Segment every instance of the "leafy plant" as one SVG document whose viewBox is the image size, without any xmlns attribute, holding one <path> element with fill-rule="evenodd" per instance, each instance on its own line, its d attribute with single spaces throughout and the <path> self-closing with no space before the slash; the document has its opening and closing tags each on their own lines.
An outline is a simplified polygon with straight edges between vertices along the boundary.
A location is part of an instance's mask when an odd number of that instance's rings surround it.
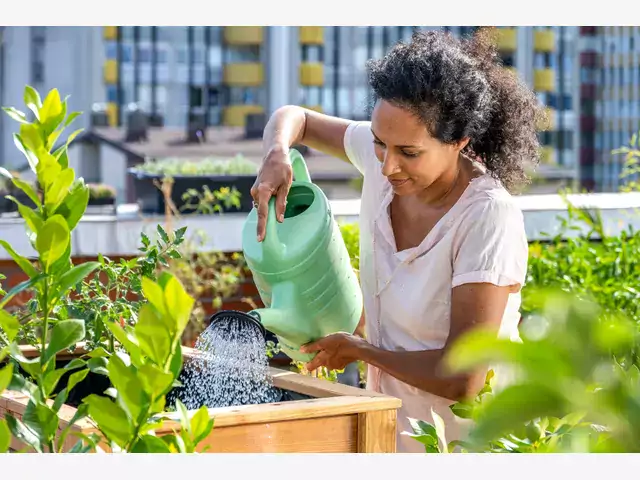
<svg viewBox="0 0 640 480">
<path fill-rule="evenodd" d="M 182 176 L 213 176 L 236 175 L 255 175 L 258 170 L 258 165 L 248 160 L 242 155 L 237 155 L 230 159 L 204 158 L 200 160 L 190 160 L 178 158 L 168 158 L 156 160 L 148 159 L 141 165 L 132 170 L 144 174 L 152 175 L 173 177 Z"/>
<path fill-rule="evenodd" d="M 51 90 L 43 101 L 34 89 L 28 86 L 24 90 L 25 105 L 33 112 L 35 119 L 29 123 L 25 114 L 14 108 L 4 108 L 5 112 L 20 123 L 20 132 L 14 135 L 15 144 L 26 157 L 41 189 L 41 195 L 30 185 L 2 168 L 0 173 L 11 180 L 15 187 L 25 193 L 36 206 L 31 210 L 13 196 L 7 197 L 16 203 L 19 212 L 24 220 L 31 245 L 38 254 L 36 265 L 17 252 L 3 239 L 0 243 L 29 278 L 5 294 L 0 302 L 1 309 L 17 294 L 26 290 L 34 290 L 37 304 L 30 322 L 35 323 L 40 333 L 38 348 L 39 357 L 25 358 L 14 341 L 21 327 L 20 322 L 3 310 L 0 317 L 3 332 L 0 337 L 12 360 L 28 374 L 28 379 L 13 375 L 9 386 L 29 395 L 29 402 L 21 420 L 9 415 L 5 419 L 13 435 L 39 452 L 56 450 L 54 440 L 59 421 L 57 413 L 64 402 L 65 393 L 58 394 L 53 404 L 47 401 L 64 373 L 77 370 L 71 375 L 70 385 L 86 376 L 87 370 L 81 371 L 79 363 L 71 363 L 62 369 L 56 366 L 56 354 L 73 346 L 84 339 L 85 331 L 84 321 L 77 319 L 56 319 L 53 312 L 61 300 L 73 287 L 99 266 L 94 261 L 73 267 L 71 260 L 71 233 L 84 213 L 88 202 L 88 189 L 82 179 L 76 179 L 74 170 L 68 167 L 67 147 L 80 130 L 73 132 L 62 146 L 53 151 L 54 144 L 67 126 L 78 116 L 78 112 L 67 113 L 67 100 L 62 101 L 57 90 Z M 14 369 L 10 363 L 6 368 Z"/>
<path fill-rule="evenodd" d="M 116 197 L 116 192 L 115 188 L 107 184 L 103 184 L 89 183 L 87 185 L 89 189 L 89 199 L 112 199 Z"/>
<path fill-rule="evenodd" d="M 106 367 L 112 387 L 106 393 L 114 399 L 94 394 L 84 399 L 83 404 L 91 417 L 97 424 L 112 450 L 122 450 L 135 453 L 150 452 L 158 453 L 185 452 L 207 436 L 213 425 L 208 418 L 207 409 L 203 407 L 188 425 L 185 433 L 158 437 L 152 433 L 161 426 L 167 393 L 176 385 L 182 366 L 181 335 L 189 321 L 194 300 L 187 294 L 178 280 L 166 271 L 160 275 L 157 283 L 142 277 L 142 289 L 148 302 L 141 307 L 138 321 L 134 327 L 123 327 L 114 323 L 106 324 L 113 334 L 126 349 L 126 354 L 110 355 Z M 187 411 L 183 410 L 183 423 L 188 418 Z"/>
<path fill-rule="evenodd" d="M 68 165 L 67 147 L 79 131 L 74 132 L 61 147 L 53 151 L 53 146 L 62 132 L 80 113 L 74 112 L 67 115 L 67 102 L 61 100 L 57 90 L 51 90 L 43 102 L 35 89 L 26 86 L 24 102 L 36 118 L 30 123 L 24 113 L 14 108 L 5 108 L 6 112 L 21 124 L 20 133 L 15 135 L 15 143 L 26 157 L 40 187 L 39 193 L 27 183 L 2 168 L 0 172 L 29 197 L 35 206 L 32 210 L 11 195 L 24 221 L 31 244 L 38 255 L 34 262 L 18 253 L 5 240 L 0 243 L 29 278 L 7 292 L 0 292 L 0 393 L 6 389 L 21 392 L 29 399 L 21 418 L 6 412 L 0 423 L 0 452 L 7 449 L 13 437 L 35 452 L 61 452 L 69 434 L 80 437 L 71 452 L 84 452 L 100 449 L 107 442 L 108 448 L 136 452 L 192 452 L 214 427 L 203 408 L 190 420 L 186 412 L 181 412 L 180 421 L 187 431 L 162 436 L 162 441 L 154 437 L 154 429 L 161 426 L 166 393 L 175 385 L 182 366 L 180 338 L 189 319 L 194 302 L 174 276 L 165 271 L 154 281 L 157 263 L 172 251 L 168 233 L 159 228 L 163 243 L 152 247 L 147 243 L 145 256 L 133 263 L 123 265 L 121 270 L 104 259 L 74 266 L 71 261 L 71 233 L 85 212 L 89 198 L 89 189 Z M 141 278 L 128 277 L 134 291 L 138 280 L 147 302 L 140 305 L 138 319 L 134 327 L 114 321 L 105 321 L 100 324 L 113 335 L 110 351 L 99 346 L 67 363 L 57 361 L 58 353 L 72 349 L 86 338 L 85 318 L 71 318 L 69 295 L 72 289 L 88 285 L 99 291 L 99 284 L 85 278 L 99 271 L 116 277 L 135 268 Z M 108 396 L 90 395 L 80 404 L 73 418 L 61 426 L 59 414 L 71 391 L 88 377 L 89 372 L 107 376 L 112 386 L 105 392 Z M 34 295 L 24 319 L 13 315 L 4 309 L 15 296 L 23 291 L 32 291 Z M 39 334 L 35 359 L 25 356 L 16 341 L 28 325 Z M 89 415 L 98 426 L 99 433 L 83 435 L 73 430 L 74 423 Z M 103 307 L 113 308 L 104 298 Z M 87 296 L 87 303 L 96 297 Z"/>
</svg>

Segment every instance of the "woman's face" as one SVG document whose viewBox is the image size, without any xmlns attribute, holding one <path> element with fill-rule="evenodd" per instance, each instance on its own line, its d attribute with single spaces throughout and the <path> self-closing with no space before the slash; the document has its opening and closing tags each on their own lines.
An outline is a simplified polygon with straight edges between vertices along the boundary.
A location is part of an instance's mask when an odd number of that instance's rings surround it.
<svg viewBox="0 0 640 480">
<path fill-rule="evenodd" d="M 382 172 L 388 179 L 397 195 L 419 195 L 440 179 L 455 175 L 460 151 L 469 141 L 464 141 L 454 145 L 445 144 L 432 137 L 423 123 L 414 115 L 406 110 L 381 100 L 377 102 L 372 115 L 372 131 L 376 156 L 382 164 Z"/>
</svg>

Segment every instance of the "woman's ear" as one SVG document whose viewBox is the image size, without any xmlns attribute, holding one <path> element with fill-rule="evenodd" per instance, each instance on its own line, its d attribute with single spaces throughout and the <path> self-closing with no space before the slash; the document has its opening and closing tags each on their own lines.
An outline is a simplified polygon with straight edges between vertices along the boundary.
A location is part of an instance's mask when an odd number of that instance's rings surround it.
<svg viewBox="0 0 640 480">
<path fill-rule="evenodd" d="M 470 140 L 470 138 L 468 137 L 464 137 L 464 138 L 457 142 L 456 145 L 456 150 L 459 152 L 463 150 L 469 144 Z"/>
</svg>

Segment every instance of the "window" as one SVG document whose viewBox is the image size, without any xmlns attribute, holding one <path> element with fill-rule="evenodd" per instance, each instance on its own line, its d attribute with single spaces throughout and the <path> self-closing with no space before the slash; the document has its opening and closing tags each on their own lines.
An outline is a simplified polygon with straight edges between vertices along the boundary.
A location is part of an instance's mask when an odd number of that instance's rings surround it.
<svg viewBox="0 0 640 480">
<path fill-rule="evenodd" d="M 38 83 L 44 82 L 45 58 L 45 46 L 46 42 L 45 37 L 45 27 L 30 27 L 31 41 L 31 82 Z"/>
<path fill-rule="evenodd" d="M 149 48 L 147 47 L 142 47 L 138 46 L 137 51 L 136 61 L 139 63 L 149 63 L 151 59 L 151 52 Z"/>
<path fill-rule="evenodd" d="M 112 103 L 118 103 L 118 89 L 116 85 L 107 85 L 106 88 L 106 92 L 107 102 Z"/>
<path fill-rule="evenodd" d="M 116 59 L 117 57 L 117 43 L 113 41 L 109 41 L 105 43 L 106 58 L 109 59 Z"/>
<path fill-rule="evenodd" d="M 133 45 L 131 44 L 122 44 L 121 47 L 121 51 L 122 57 L 121 59 L 122 63 L 131 63 L 133 60 Z"/>
</svg>

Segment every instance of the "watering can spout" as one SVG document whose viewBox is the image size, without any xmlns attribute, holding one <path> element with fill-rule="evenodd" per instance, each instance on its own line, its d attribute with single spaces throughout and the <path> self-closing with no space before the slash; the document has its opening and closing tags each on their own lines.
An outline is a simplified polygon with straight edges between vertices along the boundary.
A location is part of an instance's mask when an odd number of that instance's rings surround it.
<svg viewBox="0 0 640 480">
<path fill-rule="evenodd" d="M 301 322 L 295 308 L 295 297 L 296 293 L 294 284 L 290 282 L 286 282 L 275 285 L 272 294 L 272 301 L 270 307 L 253 310 L 251 314 L 255 316 L 266 330 L 277 336 L 281 350 L 292 358 L 308 361 L 315 355 L 305 355 L 300 353 L 298 345 L 302 345 L 312 340 L 309 336 L 309 330 L 300 327 L 305 325 Z"/>
</svg>

